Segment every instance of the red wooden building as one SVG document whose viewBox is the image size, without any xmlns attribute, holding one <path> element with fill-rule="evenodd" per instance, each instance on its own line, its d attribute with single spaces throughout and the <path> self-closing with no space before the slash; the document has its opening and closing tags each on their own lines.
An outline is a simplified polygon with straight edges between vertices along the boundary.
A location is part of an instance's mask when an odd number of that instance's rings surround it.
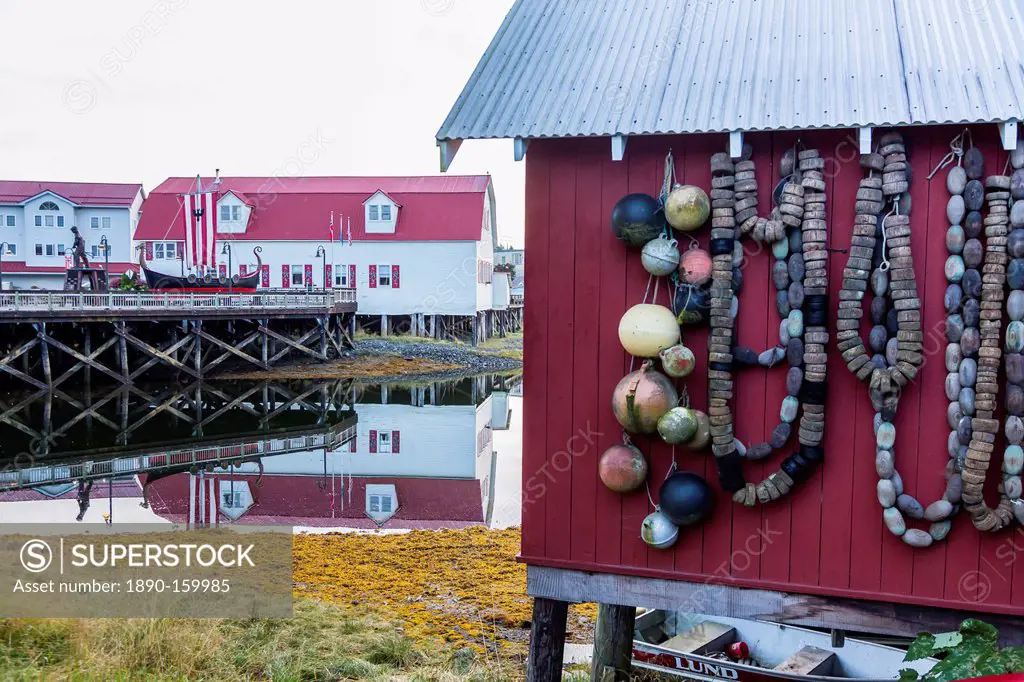
<svg viewBox="0 0 1024 682">
<path fill-rule="evenodd" d="M 896 448 L 908 492 L 929 501 L 943 495 L 947 434 L 943 368 L 946 205 L 945 171 L 927 180 L 966 124 L 986 159 L 986 174 L 1002 173 L 1024 108 L 1024 51 L 1012 35 L 1024 28 L 1022 3 L 891 0 L 827 3 L 794 0 L 655 2 L 518 0 L 437 135 L 445 168 L 464 139 L 512 138 L 517 160 L 525 157 L 527 277 L 539 294 L 526 310 L 523 536 L 521 558 L 529 566 L 528 591 L 535 597 L 676 609 L 843 629 L 907 634 L 954 624 L 965 612 L 979 612 L 1011 633 L 1024 612 L 1024 528 L 982 534 L 960 513 L 947 541 L 922 550 L 910 548 L 884 528 L 876 492 L 872 403 L 835 349 L 834 324 L 846 254 L 833 250 L 829 262 L 832 343 L 829 350 L 824 462 L 804 485 L 774 504 L 747 509 L 720 489 L 712 455 L 679 452 L 679 467 L 703 474 L 717 492 L 717 507 L 705 524 L 685 529 L 672 550 L 650 549 L 640 538 L 641 521 L 653 509 L 643 490 L 623 496 L 605 488 L 597 476 L 597 457 L 621 438 L 611 407 L 611 393 L 631 364 L 616 335 L 623 311 L 642 300 L 649 279 L 637 255 L 615 239 L 608 223 L 613 207 L 628 192 L 660 193 L 667 151 L 673 151 L 679 182 L 711 189 L 710 155 L 752 144 L 760 193 L 759 215 L 769 213 L 781 153 L 799 141 L 826 157 L 829 248 L 849 247 L 862 150 L 871 150 L 886 129 L 902 130 L 912 168 L 912 241 L 925 330 L 925 367 L 901 400 Z M 748 443 L 766 440 L 778 419 L 777 406 L 786 393 L 784 369 L 738 373 L 733 405 L 738 439 Z M 780 320 L 771 283 L 771 254 L 749 256 L 736 326 L 739 344 L 761 349 L 774 344 Z M 684 341 L 697 355 L 698 368 L 685 382 L 692 405 L 707 406 L 707 330 L 683 328 Z M 649 459 L 652 491 L 662 481 L 671 461 L 671 449 L 655 437 L 638 443 Z M 748 480 L 761 480 L 793 449 L 794 437 L 782 454 L 743 464 Z M 707 249 L 708 229 L 696 234 Z"/>
</svg>

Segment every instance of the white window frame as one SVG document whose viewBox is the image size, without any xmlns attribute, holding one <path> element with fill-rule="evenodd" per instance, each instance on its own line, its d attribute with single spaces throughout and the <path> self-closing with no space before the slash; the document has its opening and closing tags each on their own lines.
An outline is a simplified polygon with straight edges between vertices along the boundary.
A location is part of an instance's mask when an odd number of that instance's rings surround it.
<svg viewBox="0 0 1024 682">
<path fill-rule="evenodd" d="M 384 455 L 388 455 L 392 454 L 392 442 L 391 438 L 392 434 L 391 431 L 380 430 L 377 434 L 377 454 Z"/>
<path fill-rule="evenodd" d="M 99 229 L 100 225 L 100 221 L 98 216 L 92 216 L 90 219 L 90 225 L 91 229 Z"/>
<path fill-rule="evenodd" d="M 35 246 L 35 255 L 38 256 L 42 256 L 44 255 L 44 251 L 43 244 L 39 243 L 37 243 L 33 246 Z"/>
<path fill-rule="evenodd" d="M 291 286 L 305 286 L 305 280 L 304 265 L 290 265 L 290 273 L 291 277 L 290 280 Z"/>
<path fill-rule="evenodd" d="M 164 244 L 165 255 L 165 259 L 170 260 L 177 260 L 177 244 L 174 242 L 169 242 Z"/>
<path fill-rule="evenodd" d="M 351 285 L 348 281 L 349 273 L 349 264 L 335 264 L 332 270 L 333 282 L 333 286 L 337 287 L 346 288 Z"/>
<path fill-rule="evenodd" d="M 34 226 L 37 227 L 41 227 L 43 226 L 43 222 L 42 217 L 41 215 L 35 215 L 34 218 Z"/>
<path fill-rule="evenodd" d="M 90 257 L 95 258 L 99 258 L 103 256 L 102 249 L 102 245 L 91 245 L 91 253 Z"/>
<path fill-rule="evenodd" d="M 54 257 L 56 249 L 54 244 L 45 244 L 45 255 L 48 257 Z"/>
<path fill-rule="evenodd" d="M 391 514 L 395 512 L 394 505 L 394 497 L 390 494 L 382 494 L 372 493 L 368 495 L 368 510 L 373 513 Z M 388 508 L 384 510 L 384 501 L 386 501 Z"/>
<path fill-rule="evenodd" d="M 62 256 L 66 255 L 66 248 L 64 244 L 57 244 L 56 250 L 58 256 Z"/>
<path fill-rule="evenodd" d="M 380 207 L 380 221 L 390 222 L 392 219 L 392 206 L 389 204 L 381 204 Z"/>
<path fill-rule="evenodd" d="M 6 252 L 2 255 L 7 256 L 17 256 L 17 245 L 12 243 L 7 243 L 6 248 Z"/>
<path fill-rule="evenodd" d="M 377 264 L 377 277 L 378 281 L 377 284 L 378 288 L 392 288 L 392 266 L 389 264 L 383 265 Z"/>
<path fill-rule="evenodd" d="M 12 228 L 16 227 L 16 215 L 5 215 L 5 222 L 6 226 Z"/>
<path fill-rule="evenodd" d="M 231 206 L 226 204 L 220 206 L 220 215 L 219 219 L 223 222 L 231 222 Z"/>
<path fill-rule="evenodd" d="M 240 222 L 242 213 L 240 205 L 231 205 L 231 222 Z"/>
<path fill-rule="evenodd" d="M 376 204 L 370 204 L 369 207 L 369 221 L 380 221 L 380 206 Z"/>
<path fill-rule="evenodd" d="M 45 227 L 54 227 L 55 225 L 54 218 L 53 214 L 44 216 L 44 221 Z"/>
<path fill-rule="evenodd" d="M 244 491 L 240 490 L 236 490 L 232 492 L 231 490 L 224 490 L 222 487 L 222 506 L 231 509 L 241 509 L 244 505 L 242 497 Z"/>
<path fill-rule="evenodd" d="M 64 227 L 65 225 L 65 219 L 63 215 L 57 215 L 56 218 L 56 226 L 60 228 Z"/>
<path fill-rule="evenodd" d="M 164 260 L 164 244 L 160 242 L 156 242 L 154 245 L 154 260 Z"/>
<path fill-rule="evenodd" d="M 104 216 L 106 217 L 102 217 L 102 225 L 103 229 L 109 229 L 111 226 L 111 219 L 112 218 Z"/>
</svg>

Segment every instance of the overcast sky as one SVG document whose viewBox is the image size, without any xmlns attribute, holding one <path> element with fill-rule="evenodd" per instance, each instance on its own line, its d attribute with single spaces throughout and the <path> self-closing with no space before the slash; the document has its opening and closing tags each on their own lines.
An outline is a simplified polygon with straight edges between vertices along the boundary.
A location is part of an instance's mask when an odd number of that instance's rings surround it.
<svg viewBox="0 0 1024 682">
<path fill-rule="evenodd" d="M 16 1 L 0 3 L 0 93 L 0 179 L 142 182 L 148 191 L 169 176 L 211 175 L 218 166 L 224 175 L 399 175 L 439 173 L 434 135 L 514 0 L 360 0 L 265 2 L 255 0 L 107 0 L 97 3 Z M 514 163 L 511 140 L 466 142 L 449 173 L 490 173 L 494 176 L 501 241 L 523 245 L 523 164 Z"/>
</svg>

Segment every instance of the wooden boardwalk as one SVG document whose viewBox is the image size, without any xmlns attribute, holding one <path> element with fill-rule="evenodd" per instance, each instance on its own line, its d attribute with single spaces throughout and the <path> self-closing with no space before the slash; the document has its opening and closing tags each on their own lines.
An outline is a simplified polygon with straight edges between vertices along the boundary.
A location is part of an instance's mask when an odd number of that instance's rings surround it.
<svg viewBox="0 0 1024 682">
<path fill-rule="evenodd" d="M 356 302 L 356 289 L 334 289 L 326 291 L 189 292 L 183 291 L 93 293 L 89 292 L 21 291 L 0 293 L 0 381 L 51 390 L 76 377 L 133 384 L 144 378 L 202 379 L 233 364 L 257 367 L 264 370 L 298 357 L 324 362 L 340 356 L 354 345 Z"/>
</svg>

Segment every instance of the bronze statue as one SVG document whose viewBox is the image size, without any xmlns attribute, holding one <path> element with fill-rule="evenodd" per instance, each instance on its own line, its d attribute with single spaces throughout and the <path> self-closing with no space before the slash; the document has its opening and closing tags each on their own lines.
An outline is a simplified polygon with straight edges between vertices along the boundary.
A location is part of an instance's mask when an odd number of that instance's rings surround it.
<svg viewBox="0 0 1024 682">
<path fill-rule="evenodd" d="M 86 246 L 85 241 L 79 232 L 76 226 L 72 226 L 71 230 L 74 236 L 73 246 L 72 247 L 74 261 L 74 267 L 91 267 L 85 251 Z"/>
</svg>

